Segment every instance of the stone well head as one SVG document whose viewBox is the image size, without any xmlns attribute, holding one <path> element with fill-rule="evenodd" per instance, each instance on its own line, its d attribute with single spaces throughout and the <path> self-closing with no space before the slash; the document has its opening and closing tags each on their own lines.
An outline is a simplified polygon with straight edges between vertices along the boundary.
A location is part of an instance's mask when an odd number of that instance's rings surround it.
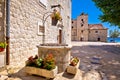
<svg viewBox="0 0 120 80">
<path fill-rule="evenodd" d="M 50 43 L 52 44 L 42 44 L 36 47 L 38 47 L 38 53 L 39 57 L 44 57 L 48 54 L 50 53 L 54 55 L 52 56 L 54 56 L 56 61 L 56 65 L 58 66 L 58 71 L 59 73 L 65 71 L 65 70 L 69 64 L 70 62 L 71 51 L 71 47 L 70 47 L 66 44 L 56 44 Z"/>
</svg>

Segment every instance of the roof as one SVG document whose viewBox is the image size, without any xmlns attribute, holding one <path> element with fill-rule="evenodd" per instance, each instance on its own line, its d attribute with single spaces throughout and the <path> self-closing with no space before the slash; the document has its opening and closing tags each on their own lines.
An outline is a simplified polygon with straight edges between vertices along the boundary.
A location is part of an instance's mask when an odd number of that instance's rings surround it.
<svg viewBox="0 0 120 80">
<path fill-rule="evenodd" d="M 106 29 L 108 28 L 104 28 L 102 24 L 88 24 L 88 28 L 91 29 Z"/>
</svg>

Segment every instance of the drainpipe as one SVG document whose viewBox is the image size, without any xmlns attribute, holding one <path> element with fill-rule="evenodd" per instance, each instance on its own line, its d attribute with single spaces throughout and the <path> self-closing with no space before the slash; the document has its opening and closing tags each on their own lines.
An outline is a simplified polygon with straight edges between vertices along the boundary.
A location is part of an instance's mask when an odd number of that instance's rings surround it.
<svg viewBox="0 0 120 80">
<path fill-rule="evenodd" d="M 6 0 L 6 41 L 7 45 L 6 50 L 6 65 L 9 65 L 10 63 L 10 0 Z"/>
</svg>

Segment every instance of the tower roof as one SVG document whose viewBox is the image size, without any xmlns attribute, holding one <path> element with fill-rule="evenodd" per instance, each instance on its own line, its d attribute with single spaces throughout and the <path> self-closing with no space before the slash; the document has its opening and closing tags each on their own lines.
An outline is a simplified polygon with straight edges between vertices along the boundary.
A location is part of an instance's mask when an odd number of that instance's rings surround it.
<svg viewBox="0 0 120 80">
<path fill-rule="evenodd" d="M 104 28 L 102 24 L 88 24 L 89 29 L 106 29 L 108 28 Z"/>
</svg>

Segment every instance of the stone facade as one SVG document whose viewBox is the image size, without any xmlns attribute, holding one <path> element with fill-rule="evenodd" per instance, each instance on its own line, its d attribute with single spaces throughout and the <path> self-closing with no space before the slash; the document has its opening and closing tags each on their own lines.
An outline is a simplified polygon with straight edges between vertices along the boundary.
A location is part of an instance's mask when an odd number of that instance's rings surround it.
<svg viewBox="0 0 120 80">
<path fill-rule="evenodd" d="M 5 40 L 5 28 L 6 30 L 5 25 L 5 1 L 4 0 L 0 0 L 0 42 L 4 42 Z M 0 67 L 3 67 L 5 63 L 5 53 L 7 52 L 4 51 L 2 52 L 0 52 Z"/>
<path fill-rule="evenodd" d="M 88 24 L 88 15 L 83 13 L 79 16 L 78 17 L 76 20 L 72 20 L 72 24 L 70 25 L 72 25 L 71 29 L 72 28 L 71 34 L 72 38 L 71 36 L 72 41 L 99 41 L 106 42 L 107 38 L 107 28 L 105 28 L 101 25 L 103 24 Z"/>
<path fill-rule="evenodd" d="M 57 5 L 59 4 L 63 7 L 61 8 L 56 8 L 61 14 L 63 21 L 63 26 L 65 26 L 61 29 L 62 31 L 62 43 L 71 45 L 71 0 L 43 0 L 45 1 L 37 0 L 30 0 L 32 1 L 26 0 L 10 0 L 10 64 L 18 65 L 20 62 L 24 62 L 30 55 L 34 55 L 38 53 L 38 50 L 36 46 L 43 43 L 43 34 L 39 34 L 38 22 L 42 27 L 43 25 L 43 21 L 42 23 L 43 17 L 44 15 L 47 16 L 49 17 L 47 18 L 46 19 L 44 28 L 45 32 L 44 37 L 45 37 L 44 42 L 47 43 L 58 43 L 59 30 L 58 26 L 52 26 L 51 24 L 51 20 L 50 16 L 48 16 L 52 10 L 53 12 L 53 8 L 51 8 L 51 5 Z M 45 13 L 49 12 L 48 13 L 48 14 L 45 15 L 46 14 Z M 1 35 L 0 38 L 1 40 Z M 6 0 L 2 0 L 4 1 Z M 3 22 L 2 23 L 3 25 Z M 5 25 L 4 26 L 5 28 Z M 5 31 L 4 32 L 5 34 Z"/>
<path fill-rule="evenodd" d="M 67 46 L 38 46 L 38 53 L 40 57 L 44 57 L 49 53 L 50 53 L 54 56 L 56 64 L 58 68 L 58 73 L 65 71 L 70 62 L 71 52 L 71 47 Z"/>
<path fill-rule="evenodd" d="M 103 28 L 102 24 L 89 24 L 89 32 L 88 37 L 89 35 L 89 41 L 99 41 L 106 42 L 107 38 L 107 29 L 105 28 Z"/>
<path fill-rule="evenodd" d="M 4 25 L 5 27 L 5 4 L 4 0 L 0 0 L 0 42 L 4 42 L 5 38 L 5 32 L 4 34 L 5 29 Z"/>
</svg>

